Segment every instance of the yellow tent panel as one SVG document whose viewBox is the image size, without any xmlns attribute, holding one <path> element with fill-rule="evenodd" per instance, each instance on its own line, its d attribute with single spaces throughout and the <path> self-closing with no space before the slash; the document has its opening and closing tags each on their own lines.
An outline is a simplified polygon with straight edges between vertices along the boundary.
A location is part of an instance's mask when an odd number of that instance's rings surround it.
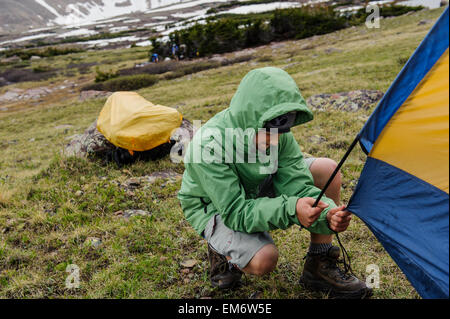
<svg viewBox="0 0 450 319">
<path fill-rule="evenodd" d="M 160 105 L 155 105 L 138 94 L 134 92 L 116 92 L 109 97 L 100 113 L 97 123 L 97 128 L 113 145 L 132 151 L 144 151 L 149 150 L 169 141 L 172 131 L 181 126 L 182 116 L 176 109 Z"/>
</svg>

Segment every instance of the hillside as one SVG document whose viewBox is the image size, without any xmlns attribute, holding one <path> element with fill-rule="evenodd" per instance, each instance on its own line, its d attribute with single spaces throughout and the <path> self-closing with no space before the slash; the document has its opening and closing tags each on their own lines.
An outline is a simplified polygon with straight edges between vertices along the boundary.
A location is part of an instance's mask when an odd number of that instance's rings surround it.
<svg viewBox="0 0 450 319">
<path fill-rule="evenodd" d="M 25 30 L 31 27 L 35 29 L 57 25 L 65 25 L 85 23 L 103 19 L 106 19 L 135 12 L 142 12 L 178 3 L 189 1 L 189 0 L 114 0 L 107 1 L 95 0 L 23 0 L 19 1 L 9 0 L 0 0 L 0 31 L 7 32 Z"/>
<path fill-rule="evenodd" d="M 285 231 L 276 230 L 271 233 L 280 251 L 278 268 L 271 274 L 262 278 L 247 276 L 245 288 L 229 292 L 220 292 L 210 287 L 207 271 L 206 244 L 184 219 L 176 195 L 184 165 L 171 163 L 168 158 L 152 162 L 141 162 L 118 169 L 115 164 L 104 165 L 101 160 L 90 160 L 64 157 L 61 152 L 74 134 L 82 133 L 96 118 L 106 99 L 79 100 L 79 87 L 94 80 L 94 66 L 106 70 L 122 69 L 147 60 L 147 49 L 139 47 L 127 49 L 79 52 L 32 61 L 32 67 L 49 66 L 63 70 L 58 76 L 37 82 L 25 82 L 0 88 L 0 95 L 11 89 L 24 90 L 45 86 L 54 89 L 52 94 L 35 100 L 14 102 L 0 109 L 0 270 L 0 298 L 246 298 L 250 296 L 262 298 L 328 298 L 323 295 L 310 293 L 297 285 L 308 243 L 308 233 L 293 227 Z M 161 79 L 156 85 L 137 91 L 153 103 L 175 107 L 188 119 L 206 121 L 228 105 L 242 77 L 250 70 L 265 66 L 284 68 L 296 81 L 304 97 L 322 93 L 336 93 L 362 89 L 385 91 L 443 10 L 433 9 L 382 20 L 380 29 L 367 29 L 364 25 L 302 40 L 281 42 L 214 57 L 230 59 L 245 55 L 253 55 L 251 60 L 214 68 L 172 79 Z M 354 272 L 362 277 L 366 276 L 366 265 L 375 264 L 380 268 L 380 288 L 374 290 L 374 298 L 418 298 L 417 294 L 396 265 L 361 220 L 354 217 L 349 230 L 340 236 L 351 256 Z M 352 112 L 329 110 L 315 113 L 315 120 L 292 130 L 303 151 L 318 157 L 328 157 L 339 160 L 370 114 L 371 109 Z M 366 157 L 358 148 L 353 151 L 342 170 L 344 184 L 342 198 L 344 202 L 349 200 Z M 80 289 L 65 289 L 66 266 L 75 263 L 80 269 Z M 127 218 L 124 213 L 128 208 L 148 211 L 147 215 Z M 151 174 L 171 177 L 166 179 L 142 178 Z M 185 260 L 191 261 L 192 267 L 183 267 Z M 83 65 L 89 67 L 84 73 L 78 68 Z"/>
</svg>

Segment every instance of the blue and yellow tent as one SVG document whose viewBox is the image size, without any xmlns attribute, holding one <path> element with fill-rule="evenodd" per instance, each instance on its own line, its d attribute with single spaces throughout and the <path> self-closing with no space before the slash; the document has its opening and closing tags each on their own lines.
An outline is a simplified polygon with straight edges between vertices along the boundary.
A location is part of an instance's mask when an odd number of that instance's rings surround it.
<svg viewBox="0 0 450 319">
<path fill-rule="evenodd" d="M 421 296 L 425 298 L 449 298 L 449 9 L 447 8 L 396 78 L 359 134 L 357 138 L 368 157 L 355 191 L 347 207 L 365 222 L 402 270 Z"/>
</svg>

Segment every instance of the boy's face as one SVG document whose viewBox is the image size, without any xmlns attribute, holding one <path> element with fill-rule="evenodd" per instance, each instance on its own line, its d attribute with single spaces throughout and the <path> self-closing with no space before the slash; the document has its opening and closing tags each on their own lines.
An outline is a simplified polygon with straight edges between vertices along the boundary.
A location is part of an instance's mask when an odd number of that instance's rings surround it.
<svg viewBox="0 0 450 319">
<path fill-rule="evenodd" d="M 264 130 L 260 130 L 255 137 L 256 147 L 257 145 L 258 150 L 265 152 L 270 146 L 277 146 L 279 141 L 279 138 L 280 134 L 271 134 L 271 133 Z"/>
</svg>

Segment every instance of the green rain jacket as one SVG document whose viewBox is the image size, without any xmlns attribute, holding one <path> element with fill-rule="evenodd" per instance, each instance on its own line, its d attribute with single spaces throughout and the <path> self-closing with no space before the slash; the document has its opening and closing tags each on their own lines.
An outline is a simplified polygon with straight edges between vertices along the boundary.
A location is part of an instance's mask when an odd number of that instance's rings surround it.
<svg viewBox="0 0 450 319">
<path fill-rule="evenodd" d="M 251 133 L 245 141 L 246 147 L 256 136 L 250 132 L 263 128 L 266 122 L 278 116 L 291 111 L 297 111 L 295 126 L 312 120 L 313 116 L 293 79 L 283 70 L 271 67 L 252 70 L 244 77 L 228 108 L 217 114 L 198 130 L 189 145 L 184 159 L 185 169 L 178 197 L 187 220 L 201 236 L 209 219 L 216 214 L 220 214 L 225 225 L 234 230 L 247 233 L 261 232 L 276 229 L 285 229 L 294 224 L 300 225 L 296 215 L 296 203 L 299 198 L 308 197 L 318 198 L 320 190 L 314 186 L 312 176 L 303 159 L 302 151 L 291 132 L 280 135 L 278 147 L 278 161 L 273 164 L 246 161 L 242 164 L 233 157 L 231 161 L 224 160 L 226 152 L 217 155 L 212 162 L 195 156 L 202 152 L 215 153 L 212 149 L 224 148 L 225 129 L 241 128 Z M 273 180 L 274 189 L 277 197 L 273 198 L 265 197 L 256 198 L 259 184 L 271 173 L 262 174 L 260 168 L 265 165 L 278 165 Z M 321 200 L 330 205 L 321 214 L 314 224 L 307 229 L 312 232 L 322 234 L 332 234 L 326 223 L 326 215 L 329 209 L 337 207 L 332 200 L 324 196 Z M 209 131 L 215 132 L 210 134 L 205 133 Z"/>
</svg>

